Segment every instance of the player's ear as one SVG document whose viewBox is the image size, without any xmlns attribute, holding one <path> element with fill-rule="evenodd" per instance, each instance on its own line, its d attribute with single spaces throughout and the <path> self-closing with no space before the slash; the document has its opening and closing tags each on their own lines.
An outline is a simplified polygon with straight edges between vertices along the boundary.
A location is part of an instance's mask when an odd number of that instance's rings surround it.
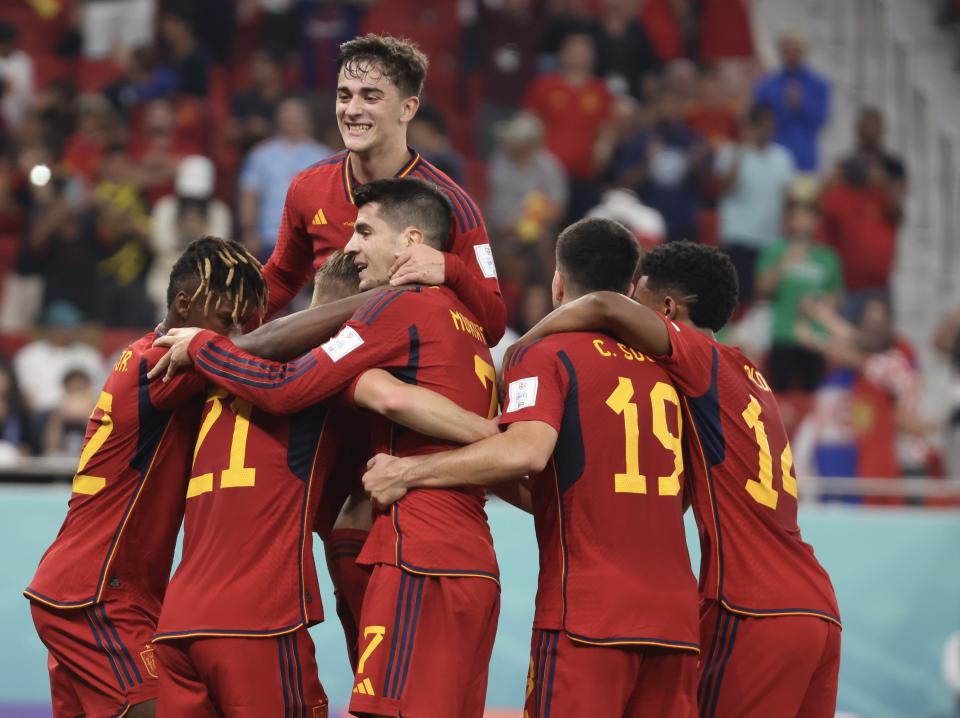
<svg viewBox="0 0 960 718">
<path fill-rule="evenodd" d="M 676 319 L 679 309 L 678 305 L 672 296 L 667 295 L 663 297 L 661 311 L 666 318 L 670 319 Z"/>
<path fill-rule="evenodd" d="M 185 291 L 179 291 L 174 298 L 173 307 L 175 313 L 181 321 L 185 322 L 188 316 L 191 302 L 190 295 L 189 297 Z"/>
<path fill-rule="evenodd" d="M 425 243 L 425 238 L 421 229 L 413 227 L 408 227 L 404 233 L 404 243 L 406 247 L 411 247 L 416 245 Z"/>
<path fill-rule="evenodd" d="M 420 106 L 420 100 L 417 96 L 412 96 L 407 98 L 402 102 L 400 119 L 401 123 L 409 123 L 415 116 Z"/>
<path fill-rule="evenodd" d="M 555 308 L 562 305 L 565 293 L 565 287 L 562 275 L 559 270 L 555 270 L 554 276 L 552 282 L 552 301 Z"/>
</svg>

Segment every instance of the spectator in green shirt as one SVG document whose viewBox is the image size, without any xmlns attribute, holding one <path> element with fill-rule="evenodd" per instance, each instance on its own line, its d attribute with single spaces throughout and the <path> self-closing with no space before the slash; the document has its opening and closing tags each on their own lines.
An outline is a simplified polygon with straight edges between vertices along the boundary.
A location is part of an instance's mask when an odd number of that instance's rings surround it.
<svg viewBox="0 0 960 718">
<path fill-rule="evenodd" d="M 758 297 L 769 299 L 772 306 L 772 324 L 770 362 L 771 385 L 776 392 L 794 389 L 810 392 L 818 388 L 826 363 L 821 355 L 802 346 L 797 341 L 796 330 L 801 322 L 807 322 L 805 307 L 814 302 L 828 302 L 836 306 L 843 291 L 840 259 L 835 250 L 815 240 L 819 217 L 816 207 L 808 202 L 793 201 L 789 206 L 785 220 L 786 238 L 766 247 L 758 257 L 756 268 Z"/>
</svg>

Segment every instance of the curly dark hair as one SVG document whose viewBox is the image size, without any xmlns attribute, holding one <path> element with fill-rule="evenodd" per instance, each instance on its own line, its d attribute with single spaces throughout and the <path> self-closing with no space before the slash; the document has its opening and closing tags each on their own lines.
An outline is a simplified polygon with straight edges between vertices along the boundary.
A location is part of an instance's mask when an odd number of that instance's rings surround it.
<svg viewBox="0 0 960 718">
<path fill-rule="evenodd" d="M 344 69 L 349 77 L 363 77 L 373 69 L 385 74 L 398 88 L 404 97 L 420 96 L 429 65 L 428 59 L 415 43 L 405 38 L 398 38 L 388 35 L 378 35 L 370 33 L 364 36 L 357 37 L 340 45 L 337 69 L 338 73 Z"/>
<path fill-rule="evenodd" d="M 647 289 L 655 294 L 677 294 L 676 299 L 687 306 L 691 321 L 698 327 L 719 331 L 730 319 L 738 303 L 739 287 L 736 269 L 728 257 L 715 248 L 687 241 L 676 241 L 659 246 L 645 254 L 641 261 L 641 274 L 647 276 Z"/>
</svg>

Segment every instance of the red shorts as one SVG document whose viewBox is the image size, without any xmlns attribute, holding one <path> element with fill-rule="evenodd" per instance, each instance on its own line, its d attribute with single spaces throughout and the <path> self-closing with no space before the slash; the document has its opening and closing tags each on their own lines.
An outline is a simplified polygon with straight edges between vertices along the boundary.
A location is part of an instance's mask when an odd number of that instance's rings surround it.
<svg viewBox="0 0 960 718">
<path fill-rule="evenodd" d="M 448 716 L 460 718 L 480 718 L 483 714 L 489 662 L 495 638 L 499 608 L 499 585 L 490 579 L 473 577 L 441 577 L 413 574 L 391 565 L 379 564 L 374 567 L 364 600 L 361 617 L 360 656 L 349 711 L 356 716 Z"/>
<path fill-rule="evenodd" d="M 358 657 L 358 628 L 364 593 L 370 578 L 369 568 L 357 564 L 356 560 L 370 532 L 356 529 L 335 529 L 324 543 L 327 565 L 333 585 L 336 602 L 336 611 L 344 632 L 351 669 L 356 672 Z"/>
<path fill-rule="evenodd" d="M 104 718 L 122 715 L 131 706 L 157 698 L 157 676 L 152 639 L 156 625 L 155 617 L 149 616 L 128 600 L 109 599 L 102 603 L 83 608 L 56 609 L 31 600 L 31 612 L 39 637 L 49 651 L 48 662 L 54 717 L 83 715 L 89 718 Z"/>
<path fill-rule="evenodd" d="M 588 645 L 572 641 L 564 632 L 534 629 L 524 715 L 528 718 L 564 718 L 568 716 L 595 716 L 623 718 L 697 718 L 696 690 L 698 655 L 691 651 L 679 651 L 647 646 L 621 647 Z"/>
<path fill-rule="evenodd" d="M 157 718 L 256 718 L 294 715 L 309 718 L 327 718 L 327 699 L 318 677 L 313 644 L 308 631 L 303 628 L 292 633 L 271 637 L 203 637 L 159 642 L 155 644 L 160 671 Z"/>
<path fill-rule="evenodd" d="M 810 616 L 751 617 L 727 611 L 714 602 L 710 602 L 701 613 L 701 666 L 698 696 L 701 718 L 768 718 L 772 716 L 789 716 L 799 718 L 833 718 L 836 704 L 840 658 L 841 628 L 830 621 Z"/>
</svg>

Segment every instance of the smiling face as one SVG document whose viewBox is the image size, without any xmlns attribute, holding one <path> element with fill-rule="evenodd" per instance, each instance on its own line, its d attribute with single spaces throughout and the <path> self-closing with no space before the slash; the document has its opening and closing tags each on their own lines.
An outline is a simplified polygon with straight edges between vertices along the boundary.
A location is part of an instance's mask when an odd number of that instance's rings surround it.
<svg viewBox="0 0 960 718">
<path fill-rule="evenodd" d="M 389 280 L 389 271 L 395 260 L 396 253 L 407 247 L 411 242 L 406 230 L 398 230 L 379 214 L 379 204 L 374 202 L 360 206 L 354 226 L 354 233 L 344 249 L 345 253 L 353 257 L 354 264 L 359 270 L 359 289 L 363 291 L 387 284 Z"/>
<path fill-rule="evenodd" d="M 405 146 L 407 125 L 416 113 L 419 103 L 418 97 L 403 97 L 398 87 L 375 63 L 358 60 L 343 66 L 339 72 L 336 108 L 337 122 L 345 147 L 354 153 L 367 153 L 380 148 L 397 144 Z"/>
</svg>

